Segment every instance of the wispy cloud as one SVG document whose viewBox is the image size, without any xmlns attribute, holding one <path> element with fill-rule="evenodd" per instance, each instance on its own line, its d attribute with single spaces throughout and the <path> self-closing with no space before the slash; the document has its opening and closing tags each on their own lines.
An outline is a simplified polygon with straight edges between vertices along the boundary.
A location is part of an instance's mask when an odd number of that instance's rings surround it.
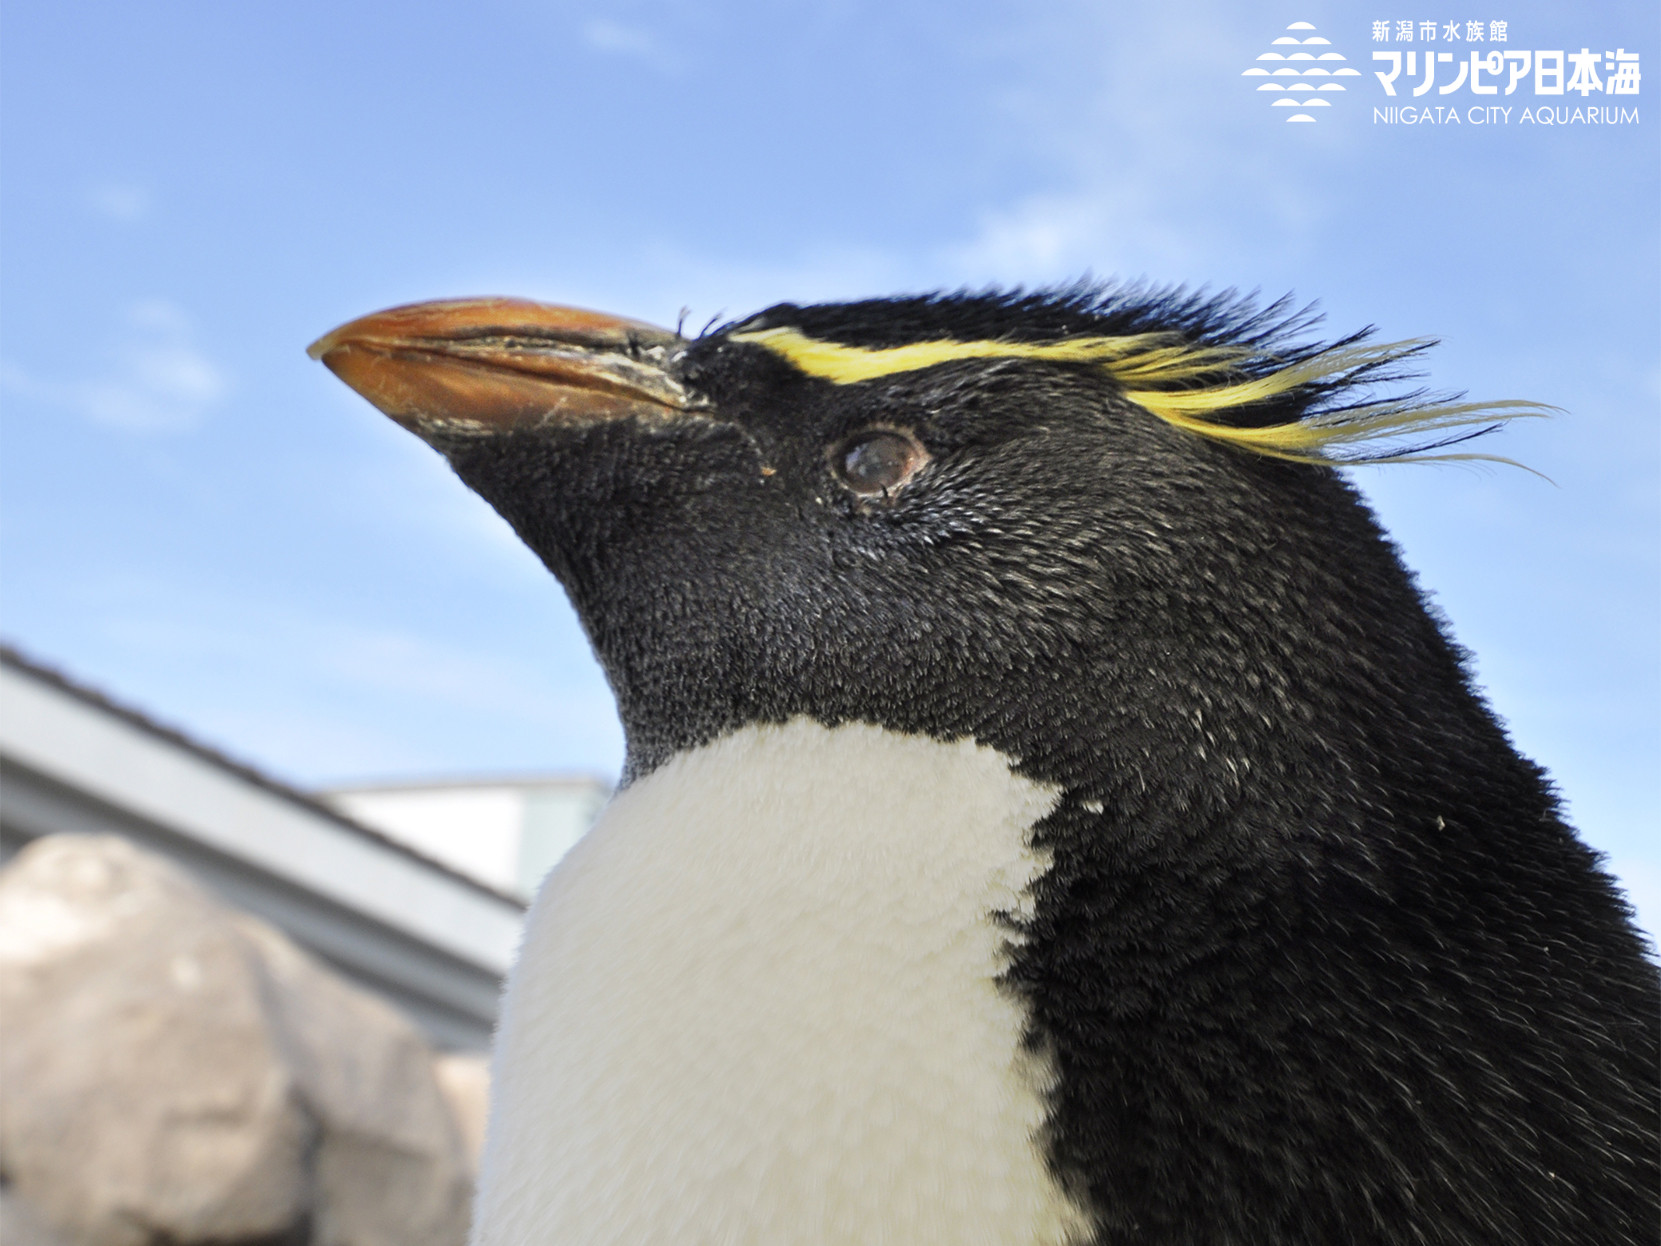
<svg viewBox="0 0 1661 1246">
<path fill-rule="evenodd" d="M 857 246 L 819 246 L 777 261 L 740 259 L 729 255 L 713 256 L 673 244 L 657 241 L 642 248 L 638 262 L 641 273 L 639 313 L 673 328 L 689 292 L 695 292 L 699 302 L 686 308 L 685 333 L 696 334 L 710 322 L 745 315 L 782 300 L 810 302 L 857 298 L 918 284 L 917 267 L 908 257 L 888 249 Z"/>
<path fill-rule="evenodd" d="M 673 276 L 680 290 L 732 292 L 735 311 L 786 298 L 808 300 L 878 294 L 903 289 L 1033 285 L 1074 280 L 1087 275 L 1172 282 L 1228 271 L 1226 260 L 1252 250 L 1260 237 L 1301 239 L 1315 234 L 1329 205 L 1302 180 L 1285 175 L 1303 148 L 1286 155 L 1260 141 L 1263 118 L 1239 109 L 1240 40 L 1228 30 L 1196 27 L 1158 11 L 1134 15 L 1074 2 L 1037 15 L 1025 13 L 983 55 L 1009 67 L 999 92 L 1001 138 L 990 143 L 987 159 L 996 161 L 1000 145 L 1043 172 L 1011 182 L 972 205 L 933 245 L 902 250 L 886 245 L 808 239 L 800 255 L 768 264 L 673 254 L 656 270 Z M 1227 196 L 1235 210 L 1218 212 L 1218 197 Z M 1066 65 L 1054 64 L 1057 48 L 1065 49 Z M 1179 69 L 1186 87 L 1169 89 Z"/>
<path fill-rule="evenodd" d="M 944 267 L 959 272 L 969 281 L 983 280 L 1006 284 L 1027 284 L 1076 278 L 1086 270 L 1114 272 L 1124 269 L 1123 243 L 1114 241 L 1127 236 L 1126 224 L 1142 225 L 1141 212 L 1100 188 L 1036 195 L 982 211 L 976 231 L 966 239 L 943 250 Z M 1145 243 L 1147 230 L 1141 228 L 1136 235 Z"/>
<path fill-rule="evenodd" d="M 104 606 L 97 627 L 101 644 L 115 647 L 129 669 L 149 671 L 171 699 L 154 705 L 164 719 L 175 714 L 203 738 L 285 775 L 313 783 L 369 775 L 547 766 L 551 761 L 611 771 L 622 757 L 622 738 L 609 691 L 592 661 L 529 664 L 425 622 L 414 628 L 388 621 L 350 620 L 280 602 L 250 600 L 159 585 L 121 583 L 110 587 L 118 603 Z"/>
<path fill-rule="evenodd" d="M 139 220 L 148 214 L 152 202 L 150 193 L 144 187 L 123 183 L 103 183 L 92 188 L 86 195 L 86 206 L 96 214 L 112 221 L 125 224 Z"/>
<path fill-rule="evenodd" d="M 158 434 L 185 432 L 199 425 L 230 388 L 226 373 L 196 346 L 190 321 L 178 307 L 163 300 L 147 300 L 129 308 L 124 329 L 110 350 L 104 375 L 88 379 L 62 380 L 41 377 L 10 361 L 0 363 L 0 386 L 20 396 L 71 409 L 94 423 L 135 433 Z"/>
<path fill-rule="evenodd" d="M 974 229 L 943 251 L 942 259 L 966 279 L 1024 283 L 1069 279 L 1090 270 L 1100 275 L 1171 277 L 1215 270 L 1218 257 L 1235 254 L 1258 233 L 1279 237 L 1307 232 L 1324 210 L 1318 199 L 1293 194 L 1278 150 L 1261 140 L 1259 118 L 1238 108 L 1238 40 L 1224 29 L 1171 20 L 1165 11 L 1110 18 L 1096 6 L 1067 6 L 1064 11 L 1081 52 L 1069 80 L 1085 85 L 1062 95 L 1048 88 L 1044 63 L 1033 58 L 1004 104 L 1010 135 L 1040 151 L 1049 165 L 1049 189 L 985 206 Z M 1223 194 L 1236 210 L 1216 210 Z M 1178 72 L 1185 89 L 1169 89 Z"/>
<path fill-rule="evenodd" d="M 621 22 L 610 18 L 595 17 L 588 20 L 582 27 L 582 38 L 588 46 L 600 52 L 632 59 L 661 72 L 672 73 L 680 69 L 680 59 L 665 47 L 659 37 L 652 31 L 641 25 Z"/>
<path fill-rule="evenodd" d="M 803 238 L 799 250 L 762 261 L 748 255 L 701 253 L 682 244 L 652 244 L 642 249 L 642 306 L 665 324 L 688 294 L 699 299 L 690 327 L 721 307 L 736 315 L 781 300 L 816 301 L 913 290 L 1046 285 L 1090 275 L 1170 283 L 1232 277 L 1227 260 L 1250 251 L 1259 236 L 1296 239 L 1312 235 L 1328 207 L 1319 196 L 1295 190 L 1280 161 L 1247 131 L 1264 129 L 1263 118 L 1238 109 L 1240 41 L 1227 30 L 1200 29 L 1157 13 L 1134 16 L 1079 2 L 1059 6 L 1046 16 L 1026 14 L 982 51 L 988 63 L 1008 67 L 998 94 L 1000 121 L 985 157 L 993 163 L 1007 155 L 1042 172 L 1003 183 L 942 227 L 936 241 L 902 248 L 869 237 Z M 1180 92 L 1169 89 L 1178 68 L 1186 85 Z M 1217 212 L 1222 194 L 1239 209 Z M 1057 47 L 1065 49 L 1066 65 L 1054 64 Z"/>
</svg>

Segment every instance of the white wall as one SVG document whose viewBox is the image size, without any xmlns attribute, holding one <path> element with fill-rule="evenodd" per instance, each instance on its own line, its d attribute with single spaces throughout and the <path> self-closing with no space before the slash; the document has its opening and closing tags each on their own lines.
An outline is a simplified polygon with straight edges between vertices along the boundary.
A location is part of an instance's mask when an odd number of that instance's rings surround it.
<svg viewBox="0 0 1661 1246">
<path fill-rule="evenodd" d="M 509 893 L 530 896 L 544 875 L 589 827 L 610 792 L 602 781 L 581 776 L 337 789 L 321 795 L 323 799 L 347 815 L 468 876 Z"/>
</svg>

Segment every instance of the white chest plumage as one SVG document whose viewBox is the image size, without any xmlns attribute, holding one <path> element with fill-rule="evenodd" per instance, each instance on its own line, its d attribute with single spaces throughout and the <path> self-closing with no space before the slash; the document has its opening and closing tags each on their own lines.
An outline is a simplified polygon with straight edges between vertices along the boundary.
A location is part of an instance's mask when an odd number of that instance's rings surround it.
<svg viewBox="0 0 1661 1246">
<path fill-rule="evenodd" d="M 1004 755 L 968 742 L 946 745 L 861 724 L 832 729 L 802 721 L 743 730 L 675 759 L 622 793 L 549 879 L 533 910 L 503 1009 L 491 1119 L 473 1235 L 474 1246 L 602 1246 L 852 1243 L 1046 1245 L 1082 1236 L 1086 1219 L 1050 1176 L 1036 1142 L 1048 1069 L 1023 1049 L 1021 1003 L 996 984 L 1009 936 L 992 915 L 1029 906 L 1028 887 L 1045 863 L 1029 846 L 1030 827 L 1054 806 L 1056 792 L 1013 774 Z"/>
</svg>

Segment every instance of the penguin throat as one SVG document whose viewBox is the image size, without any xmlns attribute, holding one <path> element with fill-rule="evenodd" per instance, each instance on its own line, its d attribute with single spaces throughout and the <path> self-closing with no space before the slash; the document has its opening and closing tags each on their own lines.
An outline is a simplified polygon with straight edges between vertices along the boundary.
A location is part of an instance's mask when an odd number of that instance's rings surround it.
<svg viewBox="0 0 1661 1246">
<path fill-rule="evenodd" d="M 1027 1014 L 1019 998 L 999 985 L 1015 917 L 1030 910 L 1029 887 L 1047 864 L 1030 846 L 1032 826 L 1054 808 L 1058 792 L 1012 773 L 1010 758 L 966 740 L 948 744 L 860 724 L 829 728 L 804 720 L 743 729 L 670 760 L 622 792 L 549 879 L 533 911 L 504 1007 L 474 1246 L 519 1243 L 755 1242 L 1062 1243 L 1088 1237 L 1087 1217 L 1054 1180 L 1041 1149 L 1051 1070 L 1026 1047 Z"/>
</svg>

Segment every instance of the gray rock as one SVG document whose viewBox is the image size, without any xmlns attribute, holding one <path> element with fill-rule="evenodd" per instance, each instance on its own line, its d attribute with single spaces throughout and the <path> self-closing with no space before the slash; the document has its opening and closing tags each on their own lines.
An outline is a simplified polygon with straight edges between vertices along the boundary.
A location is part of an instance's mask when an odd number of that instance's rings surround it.
<svg viewBox="0 0 1661 1246">
<path fill-rule="evenodd" d="M 490 1072 L 489 1060 L 486 1056 L 460 1053 L 447 1053 L 436 1057 L 434 1068 L 435 1076 L 459 1129 L 470 1164 L 470 1169 L 476 1178 L 483 1147 L 489 1104 Z"/>
<path fill-rule="evenodd" d="M 414 1027 L 388 1005 L 339 980 L 270 926 L 222 907 L 171 865 L 113 837 L 58 836 L 36 841 L 0 874 L 0 1082 L 0 1165 L 13 1189 L 69 1241 L 91 1246 L 279 1240 L 323 1246 L 452 1246 L 465 1240 L 470 1164 L 433 1070 L 433 1054 Z"/>
<path fill-rule="evenodd" d="M 38 1215 L 31 1206 L 13 1193 L 4 1184 L 0 1184 L 0 1242 L 5 1246 L 65 1246 L 63 1240 Z"/>
</svg>

